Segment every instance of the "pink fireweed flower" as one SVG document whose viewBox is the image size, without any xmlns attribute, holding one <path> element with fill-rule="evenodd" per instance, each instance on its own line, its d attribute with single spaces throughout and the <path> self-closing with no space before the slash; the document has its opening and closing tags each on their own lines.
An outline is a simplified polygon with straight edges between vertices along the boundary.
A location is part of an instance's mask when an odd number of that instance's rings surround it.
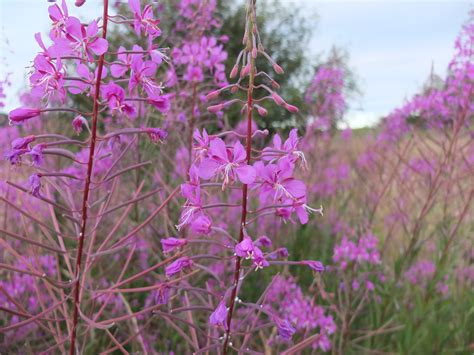
<svg viewBox="0 0 474 355">
<path fill-rule="evenodd" d="M 293 178 L 294 166 L 288 159 L 284 159 L 275 164 L 269 164 L 265 167 L 261 161 L 254 164 L 254 166 L 262 181 L 260 185 L 258 185 L 260 201 L 264 202 L 268 200 L 279 201 L 283 199 L 287 199 L 296 200 L 305 198 L 306 194 L 306 185 L 301 181 Z"/>
<path fill-rule="evenodd" d="M 291 219 L 292 212 L 296 213 L 296 214 L 301 224 L 306 224 L 309 220 L 309 213 L 316 212 L 323 216 L 323 208 L 321 205 L 318 209 L 310 207 L 306 203 L 306 196 L 298 199 L 287 199 L 281 201 L 282 205 L 287 205 L 290 207 L 285 207 L 277 208 L 276 215 L 280 217 L 285 221 L 289 220 L 294 223 Z"/>
<path fill-rule="evenodd" d="M 33 166 L 37 167 L 41 166 L 44 160 L 43 150 L 44 148 L 44 144 L 36 144 L 38 145 L 34 146 L 32 150 L 28 153 L 31 157 L 31 158 L 33 165 Z"/>
<path fill-rule="evenodd" d="M 17 124 L 19 124 L 26 120 L 40 116 L 41 111 L 40 109 L 26 108 L 17 108 L 9 112 L 9 119 L 10 123 Z"/>
<path fill-rule="evenodd" d="M 149 96 L 147 99 L 147 103 L 151 105 L 156 108 L 156 109 L 162 113 L 167 113 L 169 110 L 171 106 L 170 99 L 170 95 L 160 95 L 154 94 Z"/>
<path fill-rule="evenodd" d="M 24 149 L 28 149 L 30 143 L 32 143 L 37 138 L 33 135 L 28 135 L 28 136 L 17 138 L 12 141 L 11 145 L 14 150 Z"/>
<path fill-rule="evenodd" d="M 38 197 L 40 196 L 40 192 L 41 184 L 40 175 L 38 174 L 34 174 L 29 177 L 30 192 L 33 196 Z"/>
<path fill-rule="evenodd" d="M 201 135 L 201 132 L 197 129 L 193 132 L 193 137 L 195 141 L 193 148 L 195 152 L 196 156 L 199 161 L 207 155 L 210 148 L 210 143 L 213 138 L 212 136 L 209 136 L 205 128 L 204 128 Z"/>
<path fill-rule="evenodd" d="M 254 182 L 256 177 L 256 172 L 254 168 L 246 163 L 247 159 L 245 149 L 239 141 L 236 141 L 232 149 L 227 148 L 224 141 L 219 138 L 215 138 L 210 143 L 210 147 L 208 153 L 209 157 L 204 159 L 200 164 L 198 168 L 198 172 L 200 177 L 206 180 L 210 179 L 217 175 L 222 177 L 223 181 L 222 187 L 224 189 L 226 185 L 234 182 L 237 178 L 244 184 L 250 184 Z"/>
<path fill-rule="evenodd" d="M 115 63 L 110 66 L 110 71 L 112 76 L 116 78 L 120 78 L 124 76 L 131 66 L 132 55 L 130 54 L 125 53 L 126 49 L 122 46 L 120 46 L 117 52 L 118 52 L 116 62 L 121 63 L 119 64 Z"/>
<path fill-rule="evenodd" d="M 70 17 L 66 22 L 67 39 L 71 42 L 71 47 L 73 51 L 79 54 L 83 54 L 91 62 L 93 62 L 93 55 L 102 55 L 108 50 L 108 44 L 107 40 L 98 36 L 98 26 L 95 20 L 90 23 L 87 27 L 81 24 L 80 20 L 74 17 Z"/>
<path fill-rule="evenodd" d="M 147 128 L 147 133 L 150 139 L 154 144 L 159 143 L 163 143 L 166 138 L 168 134 L 168 132 L 160 128 Z"/>
<path fill-rule="evenodd" d="M 155 291 L 155 303 L 159 305 L 163 305 L 168 303 L 169 301 L 170 293 L 170 289 L 169 285 L 165 283 L 159 288 Z"/>
<path fill-rule="evenodd" d="M 274 317 L 273 320 L 277 328 L 279 336 L 284 340 L 289 341 L 292 337 L 296 330 L 287 319 L 281 319 L 277 317 Z"/>
<path fill-rule="evenodd" d="M 96 68 L 95 73 L 91 72 L 87 66 L 81 63 L 79 63 L 76 68 L 76 72 L 78 76 L 81 80 L 75 80 L 69 83 L 69 87 L 68 88 L 69 92 L 76 95 L 84 92 L 89 90 L 88 94 L 93 95 L 95 88 L 95 83 L 98 72 Z M 108 68 L 104 67 L 102 72 L 101 79 L 105 79 L 107 75 L 107 69 Z"/>
<path fill-rule="evenodd" d="M 163 247 L 163 253 L 169 253 L 175 250 L 176 249 L 181 247 L 187 244 L 187 240 L 183 239 L 179 239 L 171 237 L 165 239 L 161 239 L 162 249 Z"/>
<path fill-rule="evenodd" d="M 109 107 L 113 114 L 116 112 L 127 115 L 129 117 L 135 117 L 136 113 L 135 107 L 125 101 L 125 90 L 117 84 L 110 82 L 109 84 L 102 86 L 101 91 L 102 96 L 108 103 Z"/>
<path fill-rule="evenodd" d="M 56 4 L 49 6 L 48 9 L 49 16 L 52 21 L 52 28 L 49 36 L 53 39 L 61 37 L 62 33 L 64 30 L 67 19 L 69 18 L 68 13 L 68 9 L 65 0 L 61 0 L 61 8 Z"/>
<path fill-rule="evenodd" d="M 228 310 L 224 301 L 221 301 L 215 310 L 210 316 L 209 318 L 209 322 L 211 325 L 218 326 L 222 326 L 226 329 L 226 322 Z"/>
<path fill-rule="evenodd" d="M 82 131 L 84 126 L 88 127 L 88 123 L 86 119 L 83 116 L 79 115 L 75 117 L 72 122 L 72 126 L 76 134 L 79 135 Z"/>
<path fill-rule="evenodd" d="M 35 71 L 29 78 L 31 84 L 33 88 L 31 92 L 34 96 L 45 98 L 48 100 L 51 98 L 57 98 L 63 103 L 66 95 L 66 91 L 64 87 L 64 81 L 65 71 L 63 68 L 61 59 L 59 57 L 54 61 L 40 54 L 35 57 L 33 66 Z"/>
<path fill-rule="evenodd" d="M 157 64 L 152 61 L 145 61 L 142 59 L 142 55 L 134 54 L 131 61 L 131 71 L 129 83 L 129 90 L 130 94 L 139 84 L 147 94 L 150 98 L 159 97 L 163 92 L 163 86 L 155 82 L 154 79 L 157 69 Z M 133 48 L 134 51 L 139 51 L 144 50 L 140 47 L 135 45 Z"/>
<path fill-rule="evenodd" d="M 324 265 L 319 261 L 307 260 L 303 260 L 305 261 L 301 261 L 301 264 L 309 266 L 311 269 L 319 273 L 323 272 L 325 269 Z"/>
<path fill-rule="evenodd" d="M 193 233 L 200 235 L 208 235 L 211 233 L 212 223 L 212 219 L 208 216 L 203 214 L 192 220 L 190 224 L 191 229 Z"/>
<path fill-rule="evenodd" d="M 235 250 L 235 254 L 240 257 L 247 259 L 252 259 L 253 263 L 257 270 L 264 267 L 267 267 L 269 264 L 264 257 L 263 252 L 256 246 L 254 244 L 252 240 L 249 236 L 245 235 L 242 241 L 236 245 Z"/>
<path fill-rule="evenodd" d="M 153 38 L 157 37 L 161 35 L 161 31 L 158 27 L 160 20 L 158 19 L 154 19 L 153 10 L 152 6 L 149 4 L 144 7 L 143 12 L 141 11 L 140 0 L 129 0 L 128 2 L 131 10 L 134 14 L 135 19 L 134 22 L 134 28 L 137 35 L 140 36 L 142 31 L 147 35 Z"/>
<path fill-rule="evenodd" d="M 187 257 L 180 257 L 171 264 L 165 268 L 165 274 L 167 278 L 169 278 L 180 272 L 184 269 L 191 268 L 193 264 L 193 261 Z"/>
<path fill-rule="evenodd" d="M 304 153 L 298 149 L 299 141 L 297 128 L 291 130 L 288 138 L 283 144 L 281 138 L 278 134 L 274 134 L 273 141 L 273 147 L 271 148 L 268 147 L 263 150 L 263 154 L 262 159 L 268 161 L 273 161 L 277 159 L 284 159 L 286 158 L 295 164 L 298 160 L 306 170 L 307 166 L 307 162 Z"/>
</svg>

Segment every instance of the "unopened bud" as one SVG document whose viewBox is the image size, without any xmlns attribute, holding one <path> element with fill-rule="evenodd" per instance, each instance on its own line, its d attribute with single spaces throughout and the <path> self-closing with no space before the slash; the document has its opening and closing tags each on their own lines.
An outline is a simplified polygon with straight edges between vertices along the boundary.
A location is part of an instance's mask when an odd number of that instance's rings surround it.
<svg viewBox="0 0 474 355">
<path fill-rule="evenodd" d="M 220 111 L 224 108 L 224 104 L 222 102 L 221 104 L 213 105 L 208 107 L 207 110 L 212 113 L 216 113 Z"/>
<path fill-rule="evenodd" d="M 299 110 L 296 106 L 289 104 L 285 104 L 285 108 L 289 111 L 293 113 L 297 113 Z"/>
<path fill-rule="evenodd" d="M 257 110 L 260 116 L 265 117 L 267 114 L 268 113 L 266 109 L 260 106 L 257 106 Z"/>
<path fill-rule="evenodd" d="M 246 66 L 245 65 L 241 71 L 241 76 L 242 78 L 246 76 L 250 73 L 250 67 L 251 66 L 247 65 Z"/>
<path fill-rule="evenodd" d="M 280 105 L 284 105 L 286 104 L 285 102 L 277 93 L 273 92 L 272 93 L 271 95 L 276 104 L 282 106 Z"/>
<path fill-rule="evenodd" d="M 281 66 L 280 66 L 276 63 L 274 63 L 273 66 L 274 71 L 278 74 L 283 74 L 284 72 L 284 71 Z"/>
<path fill-rule="evenodd" d="M 230 91 L 231 91 L 232 94 L 235 94 L 238 90 L 238 86 L 233 86 Z"/>
<path fill-rule="evenodd" d="M 236 77 L 237 74 L 239 69 L 239 67 L 236 63 L 236 66 L 235 64 L 230 74 L 230 78 L 232 78 Z"/>
<path fill-rule="evenodd" d="M 258 57 L 257 56 L 258 52 L 256 48 L 253 48 L 252 51 L 252 56 L 254 59 Z"/>
<path fill-rule="evenodd" d="M 213 91 L 207 94 L 206 97 L 207 100 L 211 100 L 217 98 L 219 96 L 220 90 L 216 90 L 214 91 Z"/>
<path fill-rule="evenodd" d="M 79 7 L 83 5 L 86 1 L 87 0 L 76 0 L 75 2 L 75 6 Z"/>
</svg>

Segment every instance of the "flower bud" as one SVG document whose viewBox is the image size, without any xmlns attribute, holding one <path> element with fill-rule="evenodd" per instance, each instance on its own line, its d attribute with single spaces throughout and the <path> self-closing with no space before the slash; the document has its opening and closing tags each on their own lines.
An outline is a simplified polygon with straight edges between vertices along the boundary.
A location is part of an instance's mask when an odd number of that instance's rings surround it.
<svg viewBox="0 0 474 355">
<path fill-rule="evenodd" d="M 232 78 L 236 77 L 237 74 L 239 69 L 239 67 L 236 63 L 236 66 L 235 64 L 230 74 L 230 78 Z"/>
<path fill-rule="evenodd" d="M 272 93 L 271 95 L 273 99 L 277 105 L 281 106 L 286 104 L 285 102 L 277 93 L 273 92 Z"/>
<path fill-rule="evenodd" d="M 252 56 L 254 59 L 258 57 L 257 56 L 258 52 L 256 48 L 253 48 L 252 51 Z"/>
<path fill-rule="evenodd" d="M 220 111 L 224 108 L 224 104 L 222 102 L 221 104 L 213 105 L 208 107 L 207 110 L 212 113 L 216 113 Z"/>
<path fill-rule="evenodd" d="M 284 72 L 284 71 L 281 66 L 280 66 L 276 63 L 274 63 L 273 66 L 274 71 L 278 74 L 283 74 Z"/>
<path fill-rule="evenodd" d="M 238 86 L 236 85 L 232 87 L 230 91 L 231 91 L 232 94 L 235 94 L 238 90 Z"/>
<path fill-rule="evenodd" d="M 216 90 L 214 91 L 213 91 L 207 94 L 206 97 L 207 100 L 211 100 L 217 98 L 219 96 L 220 90 Z"/>
<path fill-rule="evenodd" d="M 86 1 L 87 0 L 76 0 L 75 2 L 75 6 L 79 7 L 83 5 Z"/>
<path fill-rule="evenodd" d="M 23 108 L 17 108 L 9 112 L 9 120 L 14 123 L 18 124 L 29 119 L 39 116 L 41 112 L 39 109 Z"/>
<path fill-rule="evenodd" d="M 245 65 L 241 71 L 241 74 L 240 75 L 242 78 L 246 76 L 250 73 L 250 65 L 246 65 L 246 67 Z"/>
<path fill-rule="evenodd" d="M 297 113 L 299 110 L 296 106 L 289 104 L 285 104 L 285 106 L 284 107 L 289 111 L 293 113 Z"/>
<path fill-rule="evenodd" d="M 265 117 L 267 114 L 268 113 L 266 109 L 260 106 L 256 106 L 257 108 L 257 110 L 260 116 Z"/>
<path fill-rule="evenodd" d="M 83 125 L 88 125 L 87 120 L 82 116 L 79 115 L 75 117 L 72 122 L 73 130 L 74 128 L 75 133 L 79 135 L 81 133 L 83 129 Z"/>
</svg>

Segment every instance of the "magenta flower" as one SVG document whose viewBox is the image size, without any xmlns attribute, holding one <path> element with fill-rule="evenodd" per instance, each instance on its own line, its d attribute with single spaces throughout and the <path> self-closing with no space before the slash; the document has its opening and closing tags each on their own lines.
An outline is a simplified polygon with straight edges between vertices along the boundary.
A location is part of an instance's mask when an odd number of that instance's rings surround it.
<svg viewBox="0 0 474 355">
<path fill-rule="evenodd" d="M 11 123 L 18 124 L 32 118 L 39 117 L 41 112 L 41 109 L 24 108 L 17 108 L 9 112 L 9 119 Z"/>
<path fill-rule="evenodd" d="M 143 12 L 141 11 L 140 0 L 128 0 L 130 8 L 134 14 L 135 19 L 134 22 L 134 28 L 137 35 L 140 36 L 142 30 L 146 34 L 152 37 L 157 37 L 161 35 L 161 30 L 157 27 L 160 22 L 158 19 L 154 19 L 152 6 L 149 4 L 144 7 Z"/>
<path fill-rule="evenodd" d="M 61 0 L 61 8 L 56 4 L 49 6 L 48 9 L 49 16 L 52 21 L 52 28 L 49 36 L 53 39 L 61 37 L 62 33 L 64 30 L 67 19 L 69 18 L 68 13 L 68 9 L 65 0 Z"/>
<path fill-rule="evenodd" d="M 134 54 L 131 61 L 131 71 L 129 83 L 129 90 L 130 94 L 139 84 L 151 99 L 160 97 L 162 94 L 163 86 L 155 82 L 154 78 L 157 70 L 157 64 L 152 61 L 145 61 L 142 59 L 142 55 Z M 134 51 L 144 51 L 141 47 L 134 45 L 133 48 Z"/>
<path fill-rule="evenodd" d="M 202 214 L 193 220 L 190 224 L 191 229 L 195 234 L 202 235 L 209 235 L 211 232 L 212 222 L 211 218 L 206 215 Z"/>
<path fill-rule="evenodd" d="M 104 99 L 108 101 L 109 107 L 113 114 L 117 111 L 122 114 L 124 114 L 131 118 L 135 117 L 136 113 L 135 107 L 125 102 L 125 90 L 121 87 L 113 82 L 110 82 L 109 84 L 102 86 L 101 92 Z"/>
<path fill-rule="evenodd" d="M 12 145 L 12 149 L 16 150 L 23 149 L 28 149 L 30 143 L 32 143 L 37 138 L 33 135 L 29 135 L 29 136 L 22 137 L 14 139 L 11 144 Z"/>
<path fill-rule="evenodd" d="M 265 167 L 262 162 L 257 162 L 255 165 L 259 176 L 262 180 L 262 183 L 259 187 L 260 195 L 259 193 L 260 201 L 264 202 L 268 200 L 279 201 L 286 199 L 295 200 L 305 198 L 306 194 L 306 185 L 301 181 L 293 178 L 294 165 L 287 159 L 283 159 L 276 164 L 269 164 Z"/>
<path fill-rule="evenodd" d="M 315 271 L 320 273 L 324 271 L 325 269 L 324 265 L 319 261 L 305 260 L 300 262 L 302 263 L 301 264 L 309 266 L 311 269 Z"/>
<path fill-rule="evenodd" d="M 201 82 L 204 80 L 204 76 L 201 68 L 197 66 L 188 66 L 187 70 L 183 77 L 183 79 L 189 82 Z"/>
<path fill-rule="evenodd" d="M 193 147 L 193 148 L 196 153 L 198 160 L 200 160 L 206 156 L 207 155 L 210 148 L 210 144 L 212 137 L 208 135 L 208 134 L 205 128 L 203 128 L 202 133 L 202 135 L 198 129 L 194 130 L 193 137 L 195 141 L 196 141 Z"/>
<path fill-rule="evenodd" d="M 67 37 L 71 44 L 72 50 L 77 53 L 82 53 L 88 58 L 89 62 L 93 62 L 93 55 L 102 55 L 108 50 L 108 44 L 107 40 L 98 36 L 98 26 L 95 20 L 90 23 L 87 27 L 81 24 L 80 20 L 74 17 L 70 17 L 66 22 L 66 27 Z"/>
<path fill-rule="evenodd" d="M 82 131 L 83 130 L 83 126 L 88 126 L 88 122 L 87 121 L 83 116 L 79 115 L 75 117 L 72 122 L 72 126 L 75 132 L 75 133 L 79 135 Z"/>
<path fill-rule="evenodd" d="M 218 326 L 222 326 L 226 329 L 226 322 L 228 310 L 224 301 L 221 301 L 215 310 L 210 316 L 209 318 L 209 322 L 211 325 Z"/>
<path fill-rule="evenodd" d="M 274 317 L 273 321 L 277 327 L 279 336 L 283 339 L 287 341 L 291 339 L 296 330 L 291 324 L 288 320 L 275 317 Z"/>
<path fill-rule="evenodd" d="M 171 264 L 165 268 L 165 274 L 167 278 L 169 278 L 187 268 L 191 268 L 193 264 L 193 261 L 187 257 L 181 257 L 177 259 Z"/>
<path fill-rule="evenodd" d="M 147 133 L 151 141 L 155 144 L 159 142 L 162 143 L 166 138 L 168 134 L 168 132 L 160 128 L 147 128 Z"/>
<path fill-rule="evenodd" d="M 249 236 L 244 236 L 243 240 L 239 243 L 236 245 L 235 250 L 236 255 L 247 259 L 253 258 L 255 247 L 252 240 Z"/>
<path fill-rule="evenodd" d="M 81 63 L 79 63 L 76 68 L 76 72 L 79 78 L 83 80 L 75 80 L 69 83 L 68 89 L 70 93 L 75 94 L 79 94 L 89 90 L 90 95 L 94 95 L 96 76 L 97 78 L 97 70 L 96 68 L 95 73 L 91 72 L 87 66 Z M 104 67 L 102 72 L 101 79 L 104 79 L 107 75 L 107 69 L 108 68 Z"/>
<path fill-rule="evenodd" d="M 37 167 L 41 166 L 44 160 L 43 150 L 44 148 L 44 144 L 37 144 L 37 145 L 33 147 L 33 149 L 28 153 L 31 157 L 33 164 L 33 166 Z"/>
<path fill-rule="evenodd" d="M 41 184 L 40 175 L 38 174 L 34 174 L 29 177 L 30 192 L 33 196 L 38 197 L 40 196 L 40 192 Z"/>
<path fill-rule="evenodd" d="M 253 263 L 257 270 L 264 267 L 267 267 L 269 264 L 265 258 L 262 251 L 256 246 L 254 244 L 252 240 L 249 236 L 245 235 L 242 241 L 236 245 L 235 250 L 235 254 L 240 257 L 247 259 L 252 259 Z"/>
<path fill-rule="evenodd" d="M 304 168 L 307 165 L 305 157 L 303 152 L 298 149 L 299 140 L 298 135 L 298 131 L 296 128 L 291 130 L 288 138 L 283 144 L 281 138 L 278 134 L 274 134 L 273 141 L 273 148 L 265 148 L 262 160 L 274 160 L 277 158 L 281 159 L 287 157 L 290 162 L 294 163 L 300 159 Z"/>
<path fill-rule="evenodd" d="M 120 46 L 117 52 L 118 52 L 117 58 L 114 64 L 111 65 L 110 68 L 111 75 L 116 78 L 120 78 L 124 76 L 126 72 L 130 69 L 131 65 L 132 55 L 130 54 L 125 53 L 126 49 L 122 46 Z"/>
<path fill-rule="evenodd" d="M 33 67 L 35 68 L 35 72 L 30 77 L 30 82 L 33 88 L 31 92 L 34 96 L 50 99 L 51 98 L 57 98 L 63 102 L 65 101 L 66 91 L 64 88 L 64 78 L 65 74 L 60 57 L 53 61 L 41 54 L 40 54 L 35 57 Z"/>
<path fill-rule="evenodd" d="M 179 239 L 171 237 L 170 238 L 162 239 L 160 241 L 162 245 L 163 251 L 165 254 L 170 252 L 187 244 L 187 241 L 184 239 Z"/>
<path fill-rule="evenodd" d="M 147 101 L 150 105 L 154 106 L 156 109 L 162 113 L 164 113 L 168 112 L 171 106 L 170 100 L 170 96 L 168 95 L 158 95 L 154 94 L 148 96 Z"/>
<path fill-rule="evenodd" d="M 207 180 L 217 175 L 221 176 L 223 180 L 223 188 L 227 185 L 233 182 L 238 178 L 243 184 L 250 184 L 254 182 L 256 177 L 256 172 L 254 168 L 246 163 L 246 153 L 244 148 L 240 142 L 236 141 L 232 149 L 227 148 L 224 141 L 219 138 L 215 138 L 210 142 L 209 157 L 203 160 L 198 167 L 199 176 L 204 179 Z"/>
<path fill-rule="evenodd" d="M 168 303 L 169 302 L 170 292 L 170 287 L 165 283 L 155 291 L 155 303 L 159 305 L 163 305 Z"/>
</svg>

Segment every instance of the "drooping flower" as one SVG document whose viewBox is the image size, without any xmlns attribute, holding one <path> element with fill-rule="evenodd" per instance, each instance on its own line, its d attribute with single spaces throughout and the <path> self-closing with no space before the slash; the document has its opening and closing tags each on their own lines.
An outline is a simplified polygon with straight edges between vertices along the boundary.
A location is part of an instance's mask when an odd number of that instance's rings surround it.
<svg viewBox="0 0 474 355">
<path fill-rule="evenodd" d="M 151 141 L 155 144 L 160 142 L 161 144 L 165 140 L 168 134 L 168 132 L 160 128 L 147 128 L 147 133 Z"/>
<path fill-rule="evenodd" d="M 75 117 L 72 122 L 72 126 L 75 132 L 75 133 L 79 135 L 82 131 L 83 130 L 83 126 L 88 126 L 88 122 L 87 121 L 83 116 L 79 115 Z"/>
<path fill-rule="evenodd" d="M 307 260 L 303 260 L 305 261 L 301 261 L 301 263 L 308 266 L 313 270 L 320 273 L 321 271 L 322 273 L 325 269 L 324 264 L 319 261 Z"/>
<path fill-rule="evenodd" d="M 177 259 L 172 263 L 165 268 L 165 274 L 167 278 L 169 278 L 187 268 L 191 268 L 193 264 L 193 262 L 190 258 L 186 257 L 181 257 Z"/>
<path fill-rule="evenodd" d="M 28 136 L 17 138 L 12 141 L 11 146 L 12 144 L 12 149 L 16 150 L 23 149 L 28 149 L 30 143 L 32 143 L 37 138 L 33 135 L 28 135 Z"/>
<path fill-rule="evenodd" d="M 40 196 L 40 192 L 41 184 L 40 175 L 38 174 L 34 174 L 29 177 L 30 192 L 33 196 L 38 197 Z"/>
<path fill-rule="evenodd" d="M 210 316 L 209 318 L 209 322 L 211 325 L 218 326 L 222 326 L 226 329 L 226 322 L 228 310 L 224 301 L 221 301 L 215 310 Z"/>
<path fill-rule="evenodd" d="M 45 146 L 43 145 L 45 144 L 38 144 L 33 147 L 33 149 L 28 153 L 31 157 L 31 161 L 32 159 L 33 166 L 37 167 L 41 166 L 44 160 L 43 150 Z"/>
<path fill-rule="evenodd" d="M 155 300 L 156 304 L 161 305 L 167 304 L 169 301 L 170 293 L 170 289 L 169 285 L 165 283 L 166 284 L 162 284 L 155 292 Z"/>
<path fill-rule="evenodd" d="M 212 225 L 212 221 L 210 217 L 204 214 L 201 214 L 201 215 L 194 219 L 192 221 L 190 225 L 191 229 L 195 234 L 202 235 L 209 235 L 211 232 Z"/>
<path fill-rule="evenodd" d="M 187 244 L 187 242 L 185 239 L 181 239 L 170 237 L 171 238 L 161 239 L 160 241 L 162 245 L 163 251 L 164 253 L 168 253 L 174 251 L 174 250 L 183 246 Z"/>
<path fill-rule="evenodd" d="M 277 327 L 279 336 L 283 339 L 287 341 L 291 339 L 296 330 L 287 319 L 281 319 L 277 317 L 274 317 L 273 321 Z"/>
</svg>

